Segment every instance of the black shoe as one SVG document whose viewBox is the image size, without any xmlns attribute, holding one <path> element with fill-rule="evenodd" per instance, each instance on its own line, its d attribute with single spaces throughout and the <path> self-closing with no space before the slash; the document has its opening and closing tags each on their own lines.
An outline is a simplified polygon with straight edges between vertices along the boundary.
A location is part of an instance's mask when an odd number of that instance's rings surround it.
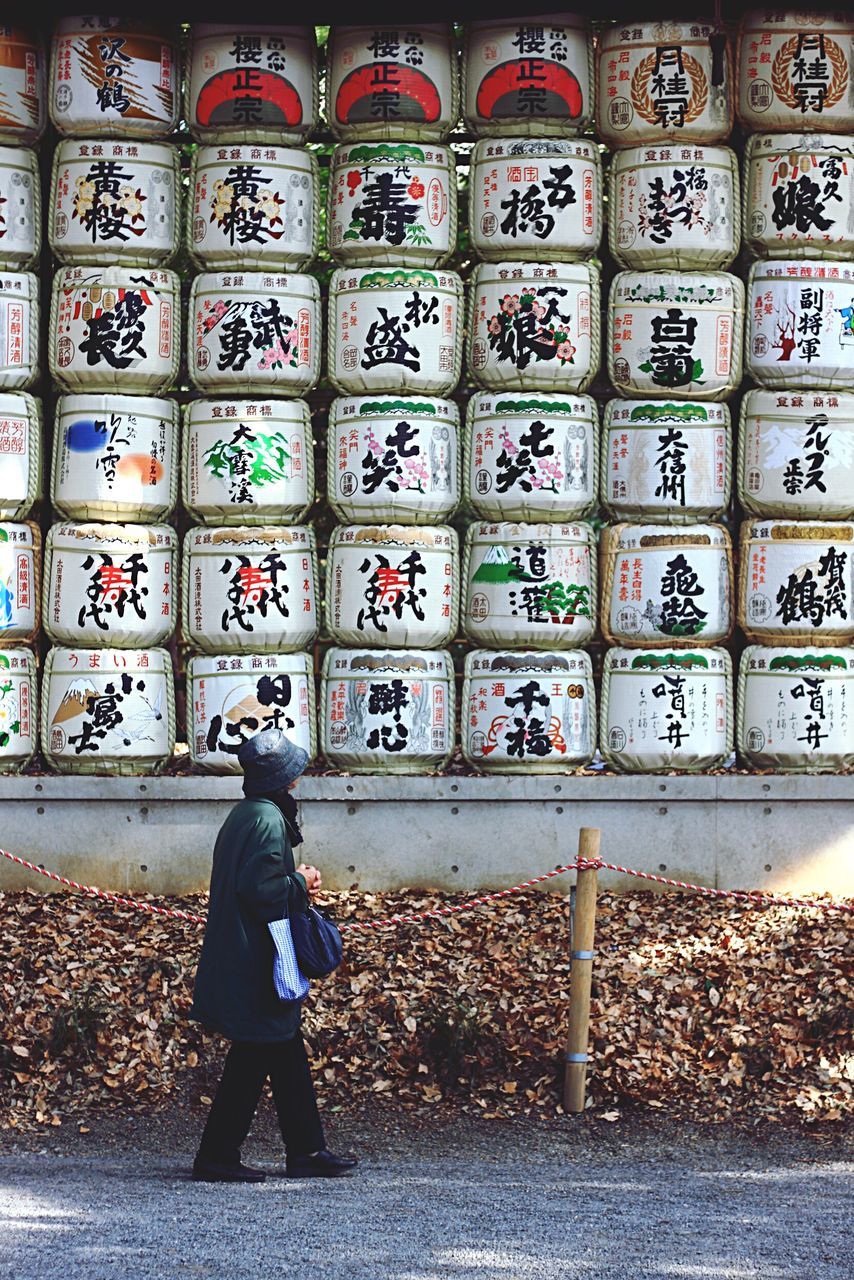
<svg viewBox="0 0 854 1280">
<path fill-rule="evenodd" d="M 326 1149 L 322 1149 L 314 1155 L 301 1155 L 287 1159 L 287 1177 L 335 1177 L 345 1175 L 358 1165 L 357 1158 L 336 1156 Z"/>
<path fill-rule="evenodd" d="M 192 1176 L 194 1181 L 217 1182 L 252 1183 L 260 1183 L 266 1181 L 266 1175 L 263 1171 L 245 1165 L 239 1162 L 235 1163 L 224 1163 L 202 1160 L 197 1157 L 194 1163 Z"/>
</svg>

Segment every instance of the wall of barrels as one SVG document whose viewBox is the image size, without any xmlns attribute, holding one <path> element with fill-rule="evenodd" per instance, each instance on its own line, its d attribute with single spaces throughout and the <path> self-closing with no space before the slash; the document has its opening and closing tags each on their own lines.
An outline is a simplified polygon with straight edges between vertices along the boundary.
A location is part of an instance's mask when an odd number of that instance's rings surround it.
<svg viewBox="0 0 854 1280">
<path fill-rule="evenodd" d="M 630 26 L 564 14 L 406 27 L 185 24 L 172 30 L 112 17 L 61 18 L 51 34 L 0 26 L 0 772 L 34 769 L 79 773 L 236 772 L 240 744 L 265 726 L 279 726 L 323 768 L 358 773 L 631 771 L 836 770 L 854 765 L 854 20 L 843 14 L 748 10 L 735 30 L 710 20 L 659 21 L 641 12 Z"/>
</svg>

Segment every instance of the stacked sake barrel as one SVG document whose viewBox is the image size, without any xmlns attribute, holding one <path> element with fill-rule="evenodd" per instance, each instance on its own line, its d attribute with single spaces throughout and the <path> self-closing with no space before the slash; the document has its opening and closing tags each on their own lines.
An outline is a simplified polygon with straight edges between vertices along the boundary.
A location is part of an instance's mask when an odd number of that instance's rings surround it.
<svg viewBox="0 0 854 1280">
<path fill-rule="evenodd" d="M 35 274 L 41 247 L 40 186 L 38 156 L 34 149 L 46 126 L 44 49 L 36 33 L 6 26 L 0 34 L 0 618 L 0 773 L 20 771 L 36 750 L 38 717 L 37 662 L 33 646 L 39 629 L 38 607 L 41 570 L 41 532 L 30 517 L 40 493 L 42 434 L 42 402 L 28 392 L 39 379 L 39 282 Z"/>
<path fill-rule="evenodd" d="M 854 730 L 849 709 L 854 695 L 854 382 L 854 120 L 850 87 L 854 73 L 854 24 L 849 16 L 762 12 L 746 13 L 739 31 L 739 119 L 748 136 L 744 162 L 744 244 L 754 261 L 748 276 L 746 368 L 756 385 L 742 399 L 737 468 L 739 500 L 747 516 L 742 525 L 738 620 L 750 644 L 740 658 L 737 747 L 744 762 L 759 768 L 787 771 L 837 770 L 854 762 Z"/>
<path fill-rule="evenodd" d="M 178 410 L 168 393 L 176 384 L 180 359 L 180 279 L 171 266 L 180 245 L 179 148 L 168 141 L 179 118 L 180 66 L 177 29 L 110 17 L 62 17 L 54 29 L 47 85 L 49 117 L 59 136 L 54 154 L 46 223 L 55 272 L 47 334 L 48 367 L 56 394 L 49 494 L 56 519 L 46 537 L 41 622 L 52 645 L 45 662 L 41 712 L 41 747 L 47 763 L 60 772 L 111 774 L 155 773 L 170 761 L 175 741 L 173 666 L 168 646 L 176 627 L 176 534 L 171 525 L 178 485 Z"/>
<path fill-rule="evenodd" d="M 326 496 L 340 523 L 332 532 L 326 567 L 325 620 L 333 644 L 324 657 L 320 722 L 323 752 L 331 764 L 355 773 L 419 773 L 446 765 L 454 745 L 455 703 L 453 666 L 448 646 L 457 633 L 460 587 L 458 535 L 448 522 L 459 506 L 459 412 L 451 397 L 460 377 L 463 334 L 463 288 L 459 276 L 444 265 L 457 247 L 457 186 L 454 157 L 445 140 L 458 118 L 458 73 L 451 25 L 421 23 L 416 29 L 382 30 L 364 26 L 332 27 L 327 51 L 326 114 L 337 144 L 331 158 L 326 241 L 336 265 L 329 288 L 328 375 L 338 394 L 329 410 Z"/>
<path fill-rule="evenodd" d="M 243 742 L 264 728 L 279 727 L 312 757 L 316 749 L 313 645 L 319 628 L 318 573 L 314 531 L 305 521 L 314 498 L 314 448 L 307 396 L 319 378 L 322 334 L 319 283 L 308 271 L 318 250 L 320 226 L 317 161 L 305 144 L 317 121 L 319 91 L 314 27 L 305 26 L 200 25 L 192 25 L 187 57 L 185 116 L 196 146 L 191 163 L 186 248 L 197 271 L 190 290 L 187 344 L 188 377 L 199 394 L 184 410 L 182 500 L 194 526 L 185 534 L 182 566 L 183 638 L 194 651 L 187 664 L 187 733 L 190 757 L 202 770 L 239 774 L 237 754 Z"/>
</svg>

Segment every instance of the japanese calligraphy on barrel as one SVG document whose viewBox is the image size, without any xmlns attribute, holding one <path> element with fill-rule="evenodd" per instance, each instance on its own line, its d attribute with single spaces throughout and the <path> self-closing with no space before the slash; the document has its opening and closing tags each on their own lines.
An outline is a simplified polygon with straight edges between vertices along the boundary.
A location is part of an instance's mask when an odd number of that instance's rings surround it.
<svg viewBox="0 0 854 1280">
<path fill-rule="evenodd" d="M 308 404 L 301 400 L 196 400 L 187 404 L 184 414 L 184 446 L 182 476 L 182 501 L 192 517 L 206 524 L 270 525 L 298 522 L 305 517 L 314 497 L 314 453 Z"/>
<path fill-rule="evenodd" d="M 164 643 L 173 633 L 177 618 L 175 598 L 175 567 L 177 536 L 169 526 L 95 523 L 55 523 L 46 535 L 42 621 L 46 633 L 55 644 L 69 644 L 76 648 L 114 648 L 151 647 Z"/>
<path fill-rule="evenodd" d="M 540 265 L 513 261 L 479 265 L 469 282 L 468 369 L 477 384 L 485 390 L 584 391 L 598 372 L 600 353 L 599 271 L 594 262 Z"/>
<path fill-rule="evenodd" d="M 485 523 L 470 524 L 466 538 L 463 577 L 465 592 L 461 623 L 471 643 L 492 648 L 571 649 L 587 645 L 595 631 L 596 587 L 595 535 L 590 524 L 559 524 Z"/>
<path fill-rule="evenodd" d="M 383 395 L 372 397 L 339 397 L 331 405 L 328 430 L 327 483 L 328 501 L 341 521 L 368 523 L 379 521 L 414 525 L 433 524 L 449 518 L 459 504 L 459 411 L 452 400 L 414 396 L 403 399 Z"/>
<path fill-rule="evenodd" d="M 722 648 L 672 652 L 657 650 L 647 652 L 626 648 L 612 648 L 606 652 L 602 680 L 599 748 L 606 762 L 620 772 L 654 773 L 675 770 L 698 772 L 721 767 L 732 755 L 734 710 L 732 665 L 729 653 Z"/>
<path fill-rule="evenodd" d="M 42 434 L 41 401 L 25 393 L 0 393 L 0 520 L 20 520 L 27 516 L 40 493 L 41 485 Z"/>
<path fill-rule="evenodd" d="M 732 629 L 733 568 L 730 535 L 722 525 L 698 524 L 679 529 L 665 526 L 622 523 L 603 529 L 601 547 L 602 574 L 601 623 L 603 636 L 610 643 L 632 648 L 661 647 L 693 647 L 719 644 L 728 638 Z"/>
<path fill-rule="evenodd" d="M 325 622 L 333 638 L 338 644 L 430 649 L 447 645 L 456 635 L 459 610 L 459 557 L 456 531 L 447 527 L 420 528 L 392 525 L 378 526 L 351 525 L 335 527 L 330 538 L 326 577 Z"/>
<path fill-rule="evenodd" d="M 179 113 L 180 56 L 175 32 L 144 21 L 102 16 L 70 17 L 59 18 L 53 39 L 49 81 L 49 117 L 59 133 L 70 137 L 91 135 L 156 138 L 168 136 L 177 126 Z"/>
<path fill-rule="evenodd" d="M 46 59 L 43 45 L 36 31 L 5 24 L 0 31 L 0 141 L 33 145 L 38 141 L 45 129 L 47 118 L 46 91 Z"/>
<path fill-rule="evenodd" d="M 454 744 L 455 696 L 453 664 L 447 651 L 417 650 L 350 649 L 333 647 L 327 651 L 323 666 L 320 720 L 321 750 L 330 765 L 354 774 L 408 774 L 429 773 L 443 768 L 450 759 Z"/>
<path fill-rule="evenodd" d="M 236 757 L 239 749 L 250 737 L 267 728 L 280 728 L 288 739 L 312 757 L 316 754 L 316 727 L 313 660 L 306 654 L 269 654 L 219 656 L 197 655 L 189 660 L 187 667 L 187 736 L 191 759 L 196 766 L 207 772 L 239 775 L 242 771 Z"/>
<path fill-rule="evenodd" d="M 27 148 L 0 145 L 0 266 L 14 271 L 31 269 L 38 259 L 41 246 L 41 183 L 37 152 Z M 0 53 L 2 53 L 2 39 L 0 39 Z"/>
<path fill-rule="evenodd" d="M 335 137 L 342 140 L 367 139 L 404 139 L 440 141 L 456 124 L 459 112 L 459 82 L 452 28 L 449 23 L 420 23 L 416 26 L 378 29 L 367 25 L 332 26 L 327 47 L 326 105 L 329 124 Z"/>
<path fill-rule="evenodd" d="M 738 35 L 738 117 L 746 131 L 784 132 L 798 130 L 839 133 L 854 132 L 852 89 L 854 82 L 854 23 L 849 12 L 824 13 L 755 9 L 742 15 Z"/>
<path fill-rule="evenodd" d="M 314 258 L 319 246 L 318 164 L 315 154 L 304 149 L 279 147 L 257 141 L 236 146 L 201 145 L 195 152 L 191 164 L 189 195 L 191 205 L 187 220 L 187 248 L 193 262 L 202 270 L 304 270 Z"/>
<path fill-rule="evenodd" d="M 0 641 L 3 645 L 29 643 L 35 638 L 39 623 L 39 593 L 41 576 L 42 539 L 39 527 L 34 522 L 5 522 L 0 525 Z"/>
<path fill-rule="evenodd" d="M 736 258 L 741 242 L 740 196 L 737 155 L 729 148 L 677 145 L 661 147 L 637 146 L 613 153 L 610 172 L 609 247 L 617 261 L 628 269 L 724 269 Z"/>
<path fill-rule="evenodd" d="M 134 396 L 64 395 L 57 400 L 55 416 L 51 500 L 54 507 L 65 519 L 152 522 L 169 518 L 177 500 L 179 443 L 177 403 L 167 399 Z"/>
<path fill-rule="evenodd" d="M 814 258 L 843 258 L 854 253 L 854 137 L 795 133 L 750 135 L 745 150 L 744 207 L 744 240 L 747 248 L 757 257 Z"/>
<path fill-rule="evenodd" d="M 801 648 L 759 646 L 748 646 L 742 653 L 739 670 L 737 710 L 737 746 L 741 760 L 755 768 L 787 772 L 837 771 L 854 766 L 854 735 L 852 731 L 852 704 L 854 700 L 854 650 L 847 648 Z"/>
<path fill-rule="evenodd" d="M 261 272 L 221 273 L 202 272 L 192 283 L 189 308 L 188 367 L 191 380 L 202 392 L 300 396 L 314 387 L 320 374 L 321 326 L 319 283 L 315 277 L 306 274 L 274 275 Z"/>
<path fill-rule="evenodd" d="M 296 652 L 310 648 L 318 628 L 316 541 L 311 527 L 202 527 L 190 530 L 184 540 L 182 569 L 183 629 L 186 639 L 199 650 L 211 654 L 267 652 L 276 653 Z"/>
<path fill-rule="evenodd" d="M 741 379 L 744 312 L 744 286 L 736 276 L 717 272 L 625 272 L 619 273 L 612 283 L 609 303 L 608 360 L 609 376 L 616 389 L 626 395 L 669 399 L 675 396 L 703 400 L 723 400 L 738 387 Z"/>
<path fill-rule="evenodd" d="M 185 115 L 191 135 L 201 142 L 246 142 L 303 143 L 317 124 L 319 91 L 315 29 L 311 26 L 240 23 L 221 24 L 191 23 L 185 80 Z"/>
<path fill-rule="evenodd" d="M 39 378 L 39 286 L 37 277 L 31 273 L 2 271 L 0 275 L 0 389 L 21 390 L 31 387 Z"/>
<path fill-rule="evenodd" d="M 596 500 L 598 467 L 598 415 L 595 402 L 590 396 L 553 393 L 477 393 L 469 401 L 464 436 L 464 489 L 466 500 L 482 520 L 566 522 L 589 514 Z"/>
<path fill-rule="evenodd" d="M 518 774 L 571 772 L 592 760 L 596 745 L 596 712 L 591 660 L 586 652 L 502 652 L 480 649 L 466 654 L 462 700 L 462 753 L 467 762 L 483 773 Z"/>
<path fill-rule="evenodd" d="M 453 150 L 441 145 L 401 141 L 384 143 L 366 142 L 337 146 L 331 160 L 328 197 L 327 224 L 327 246 L 337 262 L 345 266 L 368 265 L 391 265 L 439 267 L 455 250 L 457 226 L 457 178 Z"/>
<path fill-rule="evenodd" d="M 510 18 L 495 17 L 466 24 L 463 54 L 463 111 L 467 128 L 477 135 L 567 136 L 587 131 L 593 118 L 593 45 L 588 18 L 577 14 L 561 13 Z"/>
<path fill-rule="evenodd" d="M 153 775 L 162 772 L 172 757 L 176 736 L 172 663 L 168 650 L 157 648 L 142 650 L 111 649 L 91 650 L 57 647 L 50 650 L 45 661 L 41 703 L 41 747 L 49 766 L 58 772 L 97 775 Z"/>
<path fill-rule="evenodd" d="M 180 281 L 174 271 L 115 266 L 77 266 L 60 269 L 54 279 L 48 340 L 48 361 L 51 375 L 64 391 L 159 394 L 174 384 L 180 361 Z"/>
<path fill-rule="evenodd" d="M 177 147 L 164 143 L 131 142 L 64 139 L 58 145 L 54 154 L 48 222 L 50 247 L 59 261 L 68 264 L 97 264 L 119 262 L 124 265 L 154 266 L 168 264 L 178 250 L 180 238 L 180 155 Z"/>
<path fill-rule="evenodd" d="M 752 642 L 821 646 L 854 642 L 854 557 L 854 522 L 813 522 L 763 519 L 743 521 L 741 528 L 738 623 Z"/>
<path fill-rule="evenodd" d="M 748 279 L 748 332 L 745 346 L 747 371 L 763 388 L 825 388 L 854 390 L 854 262 L 844 260 L 813 262 L 776 259 L 753 264 Z"/>
<path fill-rule="evenodd" d="M 778 392 L 766 390 L 750 390 L 742 398 L 738 454 L 738 498 L 745 510 L 760 516 L 786 516 L 811 519 L 854 518 L 854 394 L 839 392 Z"/>
<path fill-rule="evenodd" d="M 688 401 L 667 402 L 617 399 L 607 402 L 603 421 L 601 479 L 601 501 L 615 517 L 680 524 L 724 514 L 729 504 L 731 481 L 730 411 L 726 405 Z"/>
<path fill-rule="evenodd" d="M 600 33 L 597 55 L 597 91 L 596 114 L 597 131 L 604 142 L 613 148 L 683 142 L 704 144 L 725 143 L 733 125 L 733 65 L 731 43 L 708 22 L 678 22 L 656 20 L 610 26 Z"/>
<path fill-rule="evenodd" d="M 17 773 L 31 761 L 37 745 L 38 704 L 37 669 L 33 653 L 27 648 L 0 649 L 0 774 Z"/>
<path fill-rule="evenodd" d="M 544 261 L 585 259 L 597 253 L 602 232 L 602 169 L 598 146 L 590 140 L 483 138 L 473 150 L 469 174 L 469 234 L 472 246 L 483 260 L 526 259 Z"/>
<path fill-rule="evenodd" d="M 378 392 L 402 392 L 444 396 L 454 391 L 460 376 L 463 320 L 462 283 L 458 274 L 442 271 L 373 270 L 365 273 L 343 267 L 334 272 L 330 286 L 327 350 L 330 382 L 343 394 L 372 394 Z"/>
</svg>

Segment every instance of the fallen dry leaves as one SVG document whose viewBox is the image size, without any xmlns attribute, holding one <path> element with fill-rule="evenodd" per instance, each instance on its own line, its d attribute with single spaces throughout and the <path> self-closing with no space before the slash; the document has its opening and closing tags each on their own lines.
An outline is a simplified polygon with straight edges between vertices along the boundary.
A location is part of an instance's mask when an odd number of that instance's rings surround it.
<svg viewBox="0 0 854 1280">
<path fill-rule="evenodd" d="M 850 960 L 854 923 L 834 913 L 778 907 L 755 910 L 685 895 L 640 893 L 599 898 L 591 1025 L 590 1105 L 607 1122 L 637 1108 L 664 1109 L 695 1120 L 831 1122 L 850 1116 L 854 1086 Z M 570 973 L 566 898 L 532 892 L 466 915 L 345 937 L 345 961 L 333 977 L 313 984 L 303 1020 L 322 1106 L 339 1110 L 372 1095 L 392 1095 L 400 1106 L 451 1105 L 488 1116 L 559 1112 Z M 77 896 L 0 893 L 0 1126 L 22 1129 L 92 1119 L 107 1109 L 165 1106 L 178 1097 L 206 1103 L 216 1088 L 224 1044 L 186 1019 L 202 930 L 183 921 L 161 920 Z M 323 898 L 339 922 L 424 910 L 462 897 L 412 891 L 389 894 L 341 893 Z M 149 899 L 204 914 L 207 899 L 199 894 L 182 900 Z"/>
</svg>

